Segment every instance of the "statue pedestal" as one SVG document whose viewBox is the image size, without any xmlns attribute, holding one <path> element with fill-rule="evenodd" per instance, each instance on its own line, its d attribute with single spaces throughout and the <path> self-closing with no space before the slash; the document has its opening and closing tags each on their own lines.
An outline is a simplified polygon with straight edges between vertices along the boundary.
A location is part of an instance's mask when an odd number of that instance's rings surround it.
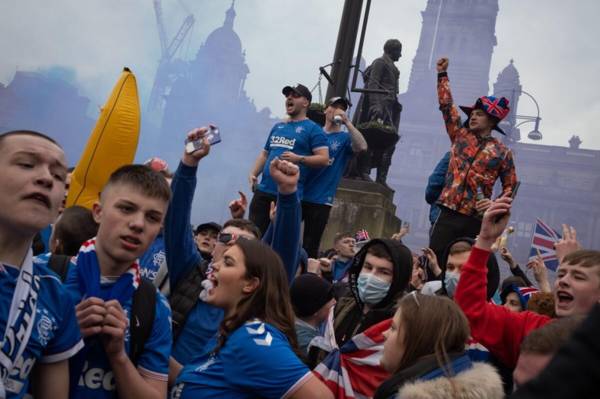
<svg viewBox="0 0 600 399">
<path fill-rule="evenodd" d="M 336 234 L 342 232 L 350 232 L 354 233 L 361 229 L 366 229 L 371 238 L 389 237 L 400 230 L 401 220 L 395 216 L 396 207 L 393 203 L 394 191 L 374 182 L 350 179 L 342 179 L 338 187 L 328 223 L 321 241 L 321 250 L 331 248 Z"/>
</svg>

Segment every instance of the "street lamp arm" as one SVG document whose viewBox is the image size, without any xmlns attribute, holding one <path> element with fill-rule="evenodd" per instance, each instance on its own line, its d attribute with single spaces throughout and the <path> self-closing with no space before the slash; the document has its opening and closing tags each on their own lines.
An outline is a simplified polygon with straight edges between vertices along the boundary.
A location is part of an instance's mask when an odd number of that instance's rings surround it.
<svg viewBox="0 0 600 399">
<path fill-rule="evenodd" d="M 522 93 L 528 96 L 534 103 L 536 107 L 537 111 L 537 118 L 539 118 L 540 112 L 539 104 L 538 103 L 534 97 L 529 93 L 524 90 L 521 90 L 521 94 Z"/>
</svg>

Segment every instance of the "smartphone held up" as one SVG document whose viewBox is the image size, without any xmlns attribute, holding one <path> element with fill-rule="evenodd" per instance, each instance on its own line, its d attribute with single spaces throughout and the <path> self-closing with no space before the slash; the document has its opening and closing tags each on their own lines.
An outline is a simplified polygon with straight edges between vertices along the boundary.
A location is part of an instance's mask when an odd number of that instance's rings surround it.
<svg viewBox="0 0 600 399">
<path fill-rule="evenodd" d="M 190 154 L 198 150 L 202 149 L 204 145 L 203 140 L 205 136 L 211 146 L 220 142 L 221 142 L 220 129 L 215 125 L 209 125 L 208 130 L 202 137 L 196 140 L 192 140 L 186 139 L 185 144 L 186 153 Z"/>
</svg>

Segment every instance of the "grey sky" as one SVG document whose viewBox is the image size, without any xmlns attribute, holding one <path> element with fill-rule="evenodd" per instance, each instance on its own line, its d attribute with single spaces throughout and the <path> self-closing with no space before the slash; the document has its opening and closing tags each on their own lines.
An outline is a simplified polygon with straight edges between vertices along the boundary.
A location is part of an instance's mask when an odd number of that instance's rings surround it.
<svg viewBox="0 0 600 399">
<path fill-rule="evenodd" d="M 83 94 L 99 106 L 103 103 L 123 66 L 127 65 L 136 73 L 144 105 L 152 83 L 159 53 L 152 0 L 51 0 L 3 0 L 0 15 L 0 82 L 8 84 L 16 69 L 31 70 L 59 65 L 74 69 Z M 582 147 L 600 149 L 600 139 L 596 126 L 600 113 L 600 101 L 596 76 L 600 68 L 600 27 L 596 20 L 600 12 L 600 2 L 593 0 L 500 0 L 496 31 L 498 42 L 492 61 L 491 84 L 512 57 L 520 74 L 523 89 L 533 94 L 540 104 L 542 121 L 541 130 L 546 144 L 565 145 L 572 134 L 578 134 L 583 141 Z M 317 66 L 331 62 L 344 0 L 237 0 L 236 6 L 237 15 L 234 28 L 241 38 L 250 72 L 246 85 L 247 92 L 259 109 L 268 106 L 277 117 L 283 114 L 281 87 L 288 83 L 302 82 L 311 88 L 317 81 Z M 363 54 L 368 62 L 380 55 L 383 41 L 394 36 L 404 43 L 403 57 L 397 64 L 401 72 L 400 90 L 405 91 L 422 24 L 420 12 L 425 8 L 426 0 L 374 0 Z M 210 32 L 222 24 L 230 0 L 182 0 L 196 17 L 193 35 L 183 46 L 182 56 L 192 57 Z M 186 14 L 178 0 L 162 0 L 168 36 L 172 37 Z M 519 113 L 531 115 L 536 111 L 529 98 L 521 97 Z M 526 133 L 532 125 L 525 125 L 522 131 Z"/>
</svg>

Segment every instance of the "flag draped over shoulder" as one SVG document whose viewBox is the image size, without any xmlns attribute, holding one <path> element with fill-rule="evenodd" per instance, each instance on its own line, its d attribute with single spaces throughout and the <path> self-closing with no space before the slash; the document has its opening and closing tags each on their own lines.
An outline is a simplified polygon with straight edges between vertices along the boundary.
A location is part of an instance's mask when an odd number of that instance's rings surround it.
<svg viewBox="0 0 600 399">
<path fill-rule="evenodd" d="M 556 243 L 562 238 L 561 235 L 541 220 L 537 218 L 534 234 L 533 232 L 532 243 L 529 259 L 531 261 L 535 259 L 538 255 L 538 251 L 543 260 L 546 267 L 555 272 L 559 264 L 554 245 Z"/>
<path fill-rule="evenodd" d="M 378 364 L 383 354 L 384 332 L 390 328 L 392 318 L 374 325 L 344 344 L 340 349 L 335 349 L 315 368 L 314 372 L 329 388 L 337 399 L 347 399 L 354 398 L 358 399 L 371 398 L 381 383 L 388 378 L 389 374 Z"/>
</svg>

